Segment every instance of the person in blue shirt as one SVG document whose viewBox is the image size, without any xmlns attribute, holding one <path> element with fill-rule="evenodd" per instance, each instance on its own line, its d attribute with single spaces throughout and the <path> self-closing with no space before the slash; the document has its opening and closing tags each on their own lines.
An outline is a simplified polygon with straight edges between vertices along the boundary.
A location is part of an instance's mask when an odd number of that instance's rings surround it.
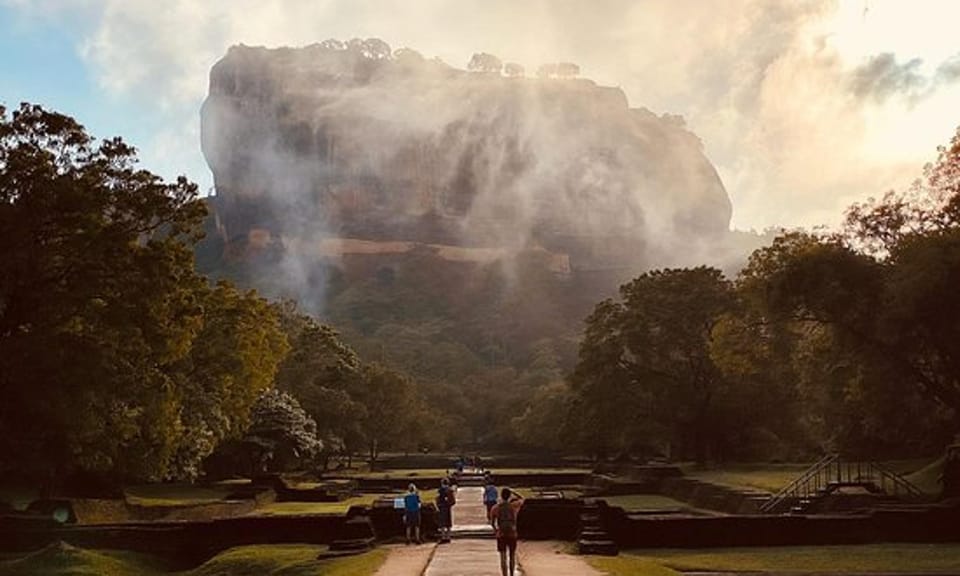
<svg viewBox="0 0 960 576">
<path fill-rule="evenodd" d="M 483 502 L 486 508 L 488 520 L 490 517 L 490 513 L 492 509 L 498 502 L 498 492 L 497 488 L 494 484 L 490 475 L 486 473 L 485 486 L 483 494 Z"/>
<path fill-rule="evenodd" d="M 406 527 L 406 543 L 410 545 L 412 538 L 417 544 L 421 544 L 420 531 L 420 518 L 421 500 L 415 484 L 411 483 L 408 488 L 408 492 L 404 497 L 404 523 Z"/>
</svg>

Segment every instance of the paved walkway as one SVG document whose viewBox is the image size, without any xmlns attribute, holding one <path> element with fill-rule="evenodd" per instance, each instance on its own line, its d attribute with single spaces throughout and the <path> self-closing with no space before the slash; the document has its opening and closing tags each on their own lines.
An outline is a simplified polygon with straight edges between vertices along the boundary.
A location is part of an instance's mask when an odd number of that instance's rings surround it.
<svg viewBox="0 0 960 576">
<path fill-rule="evenodd" d="M 454 538 L 468 536 L 485 537 L 492 538 L 494 533 L 487 517 L 486 507 L 483 503 L 483 487 L 461 487 L 456 492 L 456 505 L 452 508 L 453 523 L 452 534 Z"/>
<path fill-rule="evenodd" d="M 462 487 L 457 492 L 457 503 L 453 510 L 452 542 L 431 547 L 433 553 L 425 570 L 417 568 L 409 557 L 413 556 L 422 557 L 424 553 L 411 552 L 401 547 L 394 550 L 377 576 L 501 576 L 499 558 L 492 530 L 487 520 L 485 507 L 482 502 L 482 487 Z M 519 546 L 517 576 L 600 576 L 599 572 L 591 568 L 582 558 L 563 553 L 560 543 L 549 542 L 521 542 Z M 403 563 L 410 560 L 409 566 Z"/>
<path fill-rule="evenodd" d="M 496 549 L 495 539 L 454 539 L 448 544 L 437 545 L 436 551 L 423 576 L 500 576 L 499 554 Z M 524 573 L 518 568 L 516 575 L 520 576 Z"/>
<path fill-rule="evenodd" d="M 429 563 L 436 545 L 431 543 L 414 546 L 410 545 L 390 545 L 385 547 L 389 550 L 389 554 L 385 562 L 373 576 L 421 576 Z"/>
</svg>

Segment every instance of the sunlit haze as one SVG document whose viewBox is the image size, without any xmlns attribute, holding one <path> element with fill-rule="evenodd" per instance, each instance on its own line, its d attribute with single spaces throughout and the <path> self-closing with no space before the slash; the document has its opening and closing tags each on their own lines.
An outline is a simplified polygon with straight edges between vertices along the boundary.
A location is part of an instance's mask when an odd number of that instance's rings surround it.
<svg viewBox="0 0 960 576">
<path fill-rule="evenodd" d="M 339 1 L 269 0 L 151 2 L 144 0 L 0 0 L 0 100 L 9 107 L 24 99 L 75 114 L 96 136 L 122 135 L 139 147 L 144 165 L 169 177 L 183 172 L 209 190 L 213 181 L 199 149 L 199 108 L 208 87 L 209 70 L 231 45 L 301 46 L 331 38 L 380 37 L 396 49 L 406 46 L 463 68 L 473 53 L 484 51 L 533 69 L 547 60 L 579 63 L 584 77 L 625 90 L 631 106 L 684 116 L 688 127 L 700 137 L 733 202 L 733 228 L 836 224 L 849 203 L 908 185 L 960 124 L 960 43 L 954 27 L 960 19 L 960 4 L 941 0 L 735 1 L 605 0 L 595 2 L 476 0 Z"/>
</svg>

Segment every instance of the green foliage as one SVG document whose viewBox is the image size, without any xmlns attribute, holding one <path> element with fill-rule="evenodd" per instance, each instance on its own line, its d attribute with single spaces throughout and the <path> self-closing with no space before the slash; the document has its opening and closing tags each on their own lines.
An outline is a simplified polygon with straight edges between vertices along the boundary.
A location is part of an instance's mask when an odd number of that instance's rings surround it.
<svg viewBox="0 0 960 576">
<path fill-rule="evenodd" d="M 647 566 L 652 563 L 680 571 L 755 572 L 781 571 L 842 573 L 952 572 L 960 568 L 960 546 L 953 544 L 874 544 L 858 546 L 813 546 L 715 549 L 709 550 L 636 550 L 622 555 L 621 569 L 631 566 Z M 616 574 L 632 574 L 644 572 L 612 572 Z"/>
<path fill-rule="evenodd" d="M 202 291 L 204 324 L 196 339 L 188 357 L 178 368 L 181 384 L 181 416 L 183 440 L 178 454 L 174 476 L 194 479 L 199 473 L 199 463 L 222 441 L 240 437 L 250 424 L 250 413 L 258 397 L 273 384 L 274 376 L 289 347 L 274 309 L 252 292 L 242 293 L 222 281 L 212 289 Z"/>
<path fill-rule="evenodd" d="M 904 194 L 890 193 L 881 200 L 855 205 L 849 210 L 843 233 L 824 237 L 791 232 L 778 237 L 770 247 L 755 251 L 737 286 L 767 340 L 776 343 L 778 363 L 767 372 L 792 385 L 806 409 L 802 419 L 808 436 L 823 447 L 876 455 L 906 450 L 927 453 L 949 440 L 950 429 L 956 432 L 960 415 L 960 294 L 956 290 L 960 277 L 960 131 L 949 147 L 941 148 L 938 162 L 925 168 L 925 178 Z"/>
<path fill-rule="evenodd" d="M 679 576 L 681 573 L 660 564 L 653 560 L 638 557 L 633 555 L 622 554 L 615 557 L 588 557 L 588 563 L 595 568 L 610 576 Z"/>
<path fill-rule="evenodd" d="M 577 397 L 577 409 L 595 436 L 586 440 L 600 453 L 633 448 L 636 442 L 670 442 L 682 453 L 687 452 L 701 460 L 725 431 L 718 425 L 720 415 L 718 408 L 727 386 L 710 353 L 710 344 L 715 326 L 735 304 L 732 288 L 718 270 L 703 267 L 692 269 L 661 270 L 644 274 L 621 288 L 622 303 L 608 300 L 599 304 L 588 320 L 578 364 L 572 380 Z"/>
<path fill-rule="evenodd" d="M 342 341 L 332 328 L 298 312 L 292 304 L 286 303 L 278 307 L 285 332 L 291 345 L 290 352 L 280 367 L 276 379 L 277 387 L 292 394 L 317 424 L 317 432 L 328 450 L 343 448 L 357 450 L 362 448 L 363 438 L 359 422 L 364 417 L 365 409 L 354 397 L 356 387 L 361 377 L 361 363 L 356 353 Z"/>
<path fill-rule="evenodd" d="M 221 553 L 201 566 L 190 571 L 182 576 L 211 576 L 225 574 L 236 576 L 258 576 L 265 575 L 288 576 L 306 576 L 320 574 L 327 576 L 371 576 L 386 559 L 387 551 L 383 549 L 369 552 L 361 555 L 331 560 L 317 560 L 317 555 L 323 550 L 322 546 L 292 545 L 275 545 L 245 546 L 231 549 Z"/>
<path fill-rule="evenodd" d="M 375 364 L 364 368 L 357 392 L 358 401 L 365 407 L 362 429 L 367 442 L 367 447 L 371 462 L 375 461 L 380 451 L 385 449 L 409 447 L 404 445 L 412 426 L 419 414 L 418 400 L 415 383 L 409 378 L 397 372 Z"/>
<path fill-rule="evenodd" d="M 254 404 L 251 416 L 251 424 L 243 442 L 254 449 L 261 469 L 272 471 L 287 471 L 312 460 L 322 449 L 323 444 L 317 437 L 317 427 L 315 422 L 303 409 L 294 397 L 287 393 L 279 390 L 266 390 Z"/>
<path fill-rule="evenodd" d="M 25 104 L 10 117 L 0 113 L 0 243 L 6 255 L 4 274 L 0 278 L 0 435 L 0 469 L 44 481 L 54 490 L 62 477 L 81 470 L 117 478 L 157 479 L 196 473 L 196 464 L 219 439 L 239 433 L 258 390 L 268 386 L 285 345 L 268 308 L 252 294 L 242 295 L 224 285 L 211 289 L 194 270 L 192 248 L 199 235 L 206 208 L 196 198 L 196 187 L 182 178 L 171 184 L 136 166 L 135 150 L 118 139 L 95 142 L 74 119 Z"/>
<path fill-rule="evenodd" d="M 5 273 L 0 281 L 0 391 L 5 399 L 0 418 L 3 457 L 38 470 L 78 467 L 100 471 L 128 467 L 149 476 L 163 475 L 175 451 L 177 421 L 172 366 L 185 357 L 202 322 L 202 310 L 195 293 L 203 283 L 193 272 L 188 236 L 195 233 L 204 211 L 194 199 L 196 187 L 183 180 L 167 185 L 150 173 L 134 169 L 134 150 L 116 139 L 95 144 L 72 119 L 26 104 L 0 124 L 0 243 L 8 254 Z"/>
<path fill-rule="evenodd" d="M 16 559 L 0 561 L 0 576 L 19 576 L 25 574 L 41 574 L 53 576 L 63 575 L 78 576 L 126 576 L 141 575 L 148 576 L 167 573 L 167 566 L 161 561 L 148 555 L 122 551 L 112 551 L 86 550 L 63 543 L 54 543 L 40 550 Z"/>
<path fill-rule="evenodd" d="M 555 381 L 538 387 L 522 414 L 512 420 L 516 436 L 522 444 L 532 447 L 561 451 L 567 448 L 570 437 L 576 435 L 569 427 L 575 419 L 572 413 L 575 397 L 569 385 L 562 381 Z"/>
</svg>

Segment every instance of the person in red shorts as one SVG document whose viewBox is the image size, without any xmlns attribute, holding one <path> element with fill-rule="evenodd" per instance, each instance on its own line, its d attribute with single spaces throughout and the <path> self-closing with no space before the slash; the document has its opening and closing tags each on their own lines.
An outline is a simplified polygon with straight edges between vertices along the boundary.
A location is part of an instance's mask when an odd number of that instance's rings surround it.
<svg viewBox="0 0 960 576">
<path fill-rule="evenodd" d="M 517 526 L 517 517 L 524 501 L 520 495 L 512 492 L 509 488 L 502 488 L 501 493 L 501 501 L 490 510 L 490 521 L 496 532 L 497 548 L 500 555 L 500 559 L 502 576 L 514 576 L 516 564 L 516 554 L 518 537 Z M 507 557 L 509 550 L 509 572 Z"/>
</svg>

